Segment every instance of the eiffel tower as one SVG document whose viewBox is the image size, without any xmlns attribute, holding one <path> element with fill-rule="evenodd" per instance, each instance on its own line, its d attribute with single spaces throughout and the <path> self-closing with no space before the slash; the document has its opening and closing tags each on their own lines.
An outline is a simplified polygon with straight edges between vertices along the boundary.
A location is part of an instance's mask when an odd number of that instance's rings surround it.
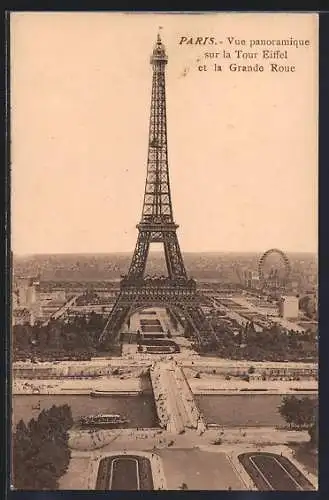
<svg viewBox="0 0 329 500">
<path fill-rule="evenodd" d="M 137 242 L 128 273 L 120 282 L 120 292 L 114 305 L 99 339 L 100 345 L 103 348 L 117 340 L 122 326 L 135 311 L 154 306 L 166 307 L 182 321 L 194 336 L 197 343 L 203 345 L 215 340 L 215 335 L 201 308 L 204 299 L 197 291 L 196 282 L 187 276 L 176 232 L 178 225 L 174 222 L 170 190 L 167 143 L 166 97 L 165 90 L 165 69 L 168 59 L 159 34 L 150 60 L 153 70 L 151 106 L 149 132 L 147 171 L 141 222 L 136 226 L 139 232 Z M 159 243 L 163 244 L 168 277 L 146 277 L 145 272 L 149 249 L 151 243 Z"/>
</svg>

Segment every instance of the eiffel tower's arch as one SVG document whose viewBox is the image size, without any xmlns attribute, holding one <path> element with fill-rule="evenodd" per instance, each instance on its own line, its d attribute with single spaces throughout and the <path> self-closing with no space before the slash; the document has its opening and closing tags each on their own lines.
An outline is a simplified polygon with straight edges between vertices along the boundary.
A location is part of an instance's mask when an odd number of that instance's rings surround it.
<svg viewBox="0 0 329 500">
<path fill-rule="evenodd" d="M 188 324 L 195 332 L 197 337 L 198 330 L 196 326 L 190 313 L 187 306 L 176 304 L 164 299 L 165 300 L 152 301 L 152 305 L 148 302 L 142 302 L 135 304 L 130 307 L 124 322 L 127 323 L 133 315 L 148 310 L 155 308 L 170 310 L 181 319 L 185 323 L 181 325 L 185 328 Z"/>
<path fill-rule="evenodd" d="M 113 307 L 112 314 L 109 319 L 112 327 L 111 331 L 106 324 L 99 342 L 103 348 L 108 344 L 114 343 L 119 340 L 119 335 L 124 324 L 127 324 L 132 316 L 145 310 L 155 308 L 162 308 L 171 310 L 175 314 L 183 321 L 184 335 L 189 328 L 189 333 L 193 335 L 195 343 L 200 346 L 216 340 L 213 330 L 209 328 L 209 323 L 205 317 L 200 304 L 197 300 L 182 302 L 183 301 L 170 300 L 170 296 L 151 300 L 137 299 L 132 303 L 125 302 L 122 300 L 118 300 L 119 304 Z"/>
</svg>

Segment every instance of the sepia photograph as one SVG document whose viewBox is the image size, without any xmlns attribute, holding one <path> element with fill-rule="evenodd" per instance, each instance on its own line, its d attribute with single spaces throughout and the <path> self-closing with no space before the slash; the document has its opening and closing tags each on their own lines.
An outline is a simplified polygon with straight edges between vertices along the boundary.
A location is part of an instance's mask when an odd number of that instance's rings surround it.
<svg viewBox="0 0 329 500">
<path fill-rule="evenodd" d="M 318 487 L 318 14 L 306 13 L 243 13 L 51 12 L 10 12 L 11 282 L 11 490 L 112 490 L 315 491 Z"/>
</svg>

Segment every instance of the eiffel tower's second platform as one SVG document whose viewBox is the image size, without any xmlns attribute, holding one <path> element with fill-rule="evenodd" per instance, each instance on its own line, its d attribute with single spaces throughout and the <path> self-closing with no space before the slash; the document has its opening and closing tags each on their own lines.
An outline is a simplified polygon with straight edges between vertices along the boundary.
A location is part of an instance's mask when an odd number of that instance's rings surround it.
<svg viewBox="0 0 329 500">
<path fill-rule="evenodd" d="M 172 303 L 175 299 L 179 302 L 184 301 L 184 302 L 195 301 L 197 298 L 196 282 L 192 279 L 177 279 L 173 280 L 169 278 L 158 278 L 154 277 L 150 278 L 129 278 L 129 276 L 122 279 L 120 289 L 121 303 L 124 303 L 125 299 L 127 299 L 127 303 L 131 305 L 133 301 L 143 303 L 149 301 L 153 303 L 158 300 L 162 303 Z"/>
</svg>

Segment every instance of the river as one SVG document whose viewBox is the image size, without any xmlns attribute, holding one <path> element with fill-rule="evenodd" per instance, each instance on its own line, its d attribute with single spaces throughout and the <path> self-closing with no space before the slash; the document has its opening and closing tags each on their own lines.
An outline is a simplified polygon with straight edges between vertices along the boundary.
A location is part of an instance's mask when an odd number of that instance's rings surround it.
<svg viewBox="0 0 329 500">
<path fill-rule="evenodd" d="M 208 424 L 219 424 L 225 426 L 270 426 L 285 425 L 285 422 L 279 413 L 278 408 L 282 401 L 283 395 L 278 395 L 250 394 L 248 395 L 199 395 L 195 396 L 195 401 Z M 311 398 L 316 398 L 316 395 L 307 395 Z"/>
<path fill-rule="evenodd" d="M 109 396 L 96 398 L 84 395 L 13 395 L 12 402 L 13 423 L 15 426 L 21 418 L 27 423 L 32 417 L 36 418 L 42 409 L 46 409 L 54 405 L 61 405 L 68 404 L 71 408 L 73 418 L 75 419 L 81 416 L 86 416 L 99 413 L 118 413 L 125 417 L 129 420 L 129 427 L 134 428 L 138 427 L 147 428 L 158 427 L 156 410 L 152 394 L 147 396 L 146 394 L 133 396 Z"/>
</svg>

